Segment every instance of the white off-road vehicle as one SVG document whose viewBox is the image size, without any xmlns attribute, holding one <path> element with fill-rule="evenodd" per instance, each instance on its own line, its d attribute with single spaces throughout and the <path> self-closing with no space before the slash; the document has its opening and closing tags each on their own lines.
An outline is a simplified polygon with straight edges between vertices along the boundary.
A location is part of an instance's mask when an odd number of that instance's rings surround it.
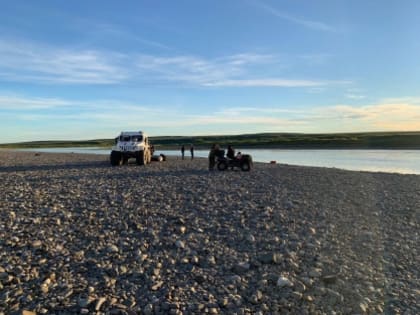
<svg viewBox="0 0 420 315">
<path fill-rule="evenodd" d="M 110 159 L 111 165 L 116 166 L 128 163 L 129 158 L 135 158 L 138 165 L 144 165 L 150 163 L 152 159 L 153 151 L 152 145 L 149 142 L 148 135 L 141 131 L 134 131 L 132 132 L 122 132 L 115 140 L 115 144 L 112 148 Z"/>
</svg>

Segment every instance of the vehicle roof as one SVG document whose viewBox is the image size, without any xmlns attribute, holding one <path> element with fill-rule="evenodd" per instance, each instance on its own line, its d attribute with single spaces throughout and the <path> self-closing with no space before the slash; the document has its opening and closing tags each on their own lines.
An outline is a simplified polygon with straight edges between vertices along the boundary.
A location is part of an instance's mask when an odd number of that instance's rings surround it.
<svg viewBox="0 0 420 315">
<path fill-rule="evenodd" d="M 120 135 L 131 136 L 139 135 L 146 136 L 147 136 L 147 134 L 141 131 L 122 131 Z"/>
</svg>

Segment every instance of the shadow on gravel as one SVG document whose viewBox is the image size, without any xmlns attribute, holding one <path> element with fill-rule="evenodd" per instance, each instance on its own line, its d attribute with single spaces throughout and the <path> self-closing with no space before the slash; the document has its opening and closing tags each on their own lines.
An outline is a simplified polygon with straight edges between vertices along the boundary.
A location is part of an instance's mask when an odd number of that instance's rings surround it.
<svg viewBox="0 0 420 315">
<path fill-rule="evenodd" d="M 171 170 L 169 166 L 167 170 L 159 170 L 140 167 L 136 165 L 132 165 L 117 167 L 110 166 L 108 161 L 92 161 L 88 162 L 83 162 L 63 164 L 32 165 L 2 166 L 0 166 L 0 173 L 32 172 L 39 171 L 51 171 L 74 170 L 99 169 L 109 169 L 116 170 L 120 169 L 122 170 L 128 168 L 131 170 L 135 169 L 139 171 L 131 173 L 134 175 L 141 175 L 153 177 L 168 176 L 208 175 L 223 174 L 223 172 L 214 171 L 210 172 L 206 169 L 181 169 Z M 125 173 L 120 175 L 126 177 L 128 173 L 124 172 Z M 119 177 L 117 173 L 112 173 L 113 176 Z"/>
<path fill-rule="evenodd" d="M 26 172 L 35 171 L 48 171 L 69 170 L 73 169 L 76 170 L 80 170 L 92 168 L 110 168 L 109 163 L 105 161 L 96 161 L 92 162 L 84 162 L 64 164 L 60 164 L 38 165 L 28 165 L 6 166 L 0 166 L 0 173 Z"/>
</svg>

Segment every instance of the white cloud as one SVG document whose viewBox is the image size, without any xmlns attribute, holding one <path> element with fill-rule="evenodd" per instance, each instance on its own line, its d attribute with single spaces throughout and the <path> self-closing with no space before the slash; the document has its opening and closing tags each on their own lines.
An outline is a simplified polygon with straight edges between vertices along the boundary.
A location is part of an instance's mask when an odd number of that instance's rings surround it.
<svg viewBox="0 0 420 315">
<path fill-rule="evenodd" d="M 322 119 L 330 121 L 342 126 L 342 129 L 347 125 L 357 126 L 358 130 L 352 131 L 364 131 L 368 130 L 375 131 L 416 131 L 420 130 L 420 105 L 418 102 L 414 103 L 404 102 L 393 102 L 381 101 L 376 104 L 360 106 L 340 105 L 322 108 L 317 109 L 313 118 L 320 121 Z"/>
<path fill-rule="evenodd" d="M 287 21 L 304 27 L 309 29 L 321 31 L 333 32 L 337 31 L 333 27 L 323 22 L 310 20 L 302 17 L 297 17 L 272 7 L 259 1 L 253 1 L 254 5 L 264 10 L 272 15 Z"/>
<path fill-rule="evenodd" d="M 49 139 L 87 139 L 112 137 L 121 130 L 134 129 L 144 129 L 155 135 L 223 134 L 259 132 L 335 132 L 380 131 L 420 131 L 420 100 L 415 98 L 384 100 L 362 106 L 340 105 L 293 109 L 276 106 L 267 107 L 263 106 L 214 106 L 214 111 L 192 114 L 182 109 L 169 109 L 158 104 L 142 104 L 112 100 L 95 100 L 82 102 L 65 99 L 43 98 L 27 98 L 23 96 L 0 96 L 0 109 L 3 117 L 8 117 L 2 124 L 8 126 L 8 134 L 19 135 L 29 131 L 34 131 L 32 138 L 16 139 L 7 138 L 7 142 Z M 33 138 L 38 134 L 44 137 Z M 60 134 L 55 131 L 60 128 Z"/>
<path fill-rule="evenodd" d="M 18 96 L 4 95 L 0 95 L 0 109 L 13 110 L 26 110 L 47 109 L 59 107 L 68 106 L 71 104 L 69 102 L 64 100 L 53 98 L 29 98 Z"/>
<path fill-rule="evenodd" d="M 94 22 L 87 20 L 82 19 L 77 21 L 77 26 L 75 27 L 78 31 L 89 34 L 89 37 L 99 40 L 119 42 L 122 40 L 139 43 L 142 46 L 147 46 L 160 49 L 167 50 L 172 50 L 170 47 L 160 42 L 155 41 L 148 38 L 142 37 L 133 31 L 121 25 L 107 23 L 101 22 Z M 143 20 L 140 22 L 144 22 Z"/>
<path fill-rule="evenodd" d="M 270 78 L 264 79 L 257 79 L 243 80 L 239 79 L 233 80 L 223 80 L 214 82 L 210 82 L 203 84 L 206 86 L 211 86 L 218 87 L 216 86 L 233 87 L 309 87 L 322 86 L 327 85 L 327 82 L 323 81 L 299 80 L 282 79 Z"/>
<path fill-rule="evenodd" d="M 360 100 L 366 98 L 366 96 L 364 95 L 358 94 L 354 94 L 348 93 L 350 94 L 345 94 L 345 97 L 351 99 L 356 100 Z"/>
<path fill-rule="evenodd" d="M 243 53 L 211 58 L 206 58 L 188 55 L 177 55 L 159 56 L 143 54 L 125 54 L 107 51 L 71 49 L 52 46 L 30 41 L 6 40 L 0 38 L 0 80 L 7 81 L 52 84 L 121 84 L 127 82 L 146 82 L 153 85 L 179 85 L 197 87 L 308 87 L 315 87 L 340 84 L 348 82 L 302 78 L 290 78 L 279 76 L 266 77 L 262 74 L 269 72 L 280 72 L 278 57 L 269 54 Z"/>
<path fill-rule="evenodd" d="M 0 79 L 14 81 L 29 81 L 47 83 L 64 83 L 79 84 L 83 83 L 96 84 L 106 84 L 120 82 L 127 78 L 128 73 L 117 62 L 124 58 L 122 54 L 111 53 L 107 53 L 91 50 L 80 51 L 69 49 L 63 49 L 28 41 L 4 40 L 0 38 Z"/>
<path fill-rule="evenodd" d="M 275 57 L 271 55 L 259 54 L 238 54 L 212 60 L 200 58 L 193 56 L 158 57 L 147 55 L 139 55 L 137 59 L 137 66 L 142 76 L 151 80 L 178 82 L 190 85 L 197 85 L 205 87 L 315 87 L 340 84 L 349 84 L 352 82 L 346 81 L 318 80 L 278 78 L 274 77 L 265 78 L 261 77 L 256 78 L 252 73 L 252 68 L 258 66 L 259 71 L 271 68 L 276 61 Z"/>
</svg>

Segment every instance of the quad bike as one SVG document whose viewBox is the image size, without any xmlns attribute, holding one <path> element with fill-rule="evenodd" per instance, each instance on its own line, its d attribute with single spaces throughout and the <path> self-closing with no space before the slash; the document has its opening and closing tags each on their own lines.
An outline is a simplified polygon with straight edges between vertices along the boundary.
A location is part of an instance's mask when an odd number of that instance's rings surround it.
<svg viewBox="0 0 420 315">
<path fill-rule="evenodd" d="M 220 171 L 224 171 L 228 169 L 229 168 L 233 170 L 235 167 L 239 168 L 243 171 L 250 171 L 253 165 L 253 163 L 251 155 L 245 154 L 241 155 L 240 157 L 236 157 L 232 159 L 224 156 L 224 150 L 219 150 L 216 155 L 217 157 L 217 169 Z"/>
</svg>

